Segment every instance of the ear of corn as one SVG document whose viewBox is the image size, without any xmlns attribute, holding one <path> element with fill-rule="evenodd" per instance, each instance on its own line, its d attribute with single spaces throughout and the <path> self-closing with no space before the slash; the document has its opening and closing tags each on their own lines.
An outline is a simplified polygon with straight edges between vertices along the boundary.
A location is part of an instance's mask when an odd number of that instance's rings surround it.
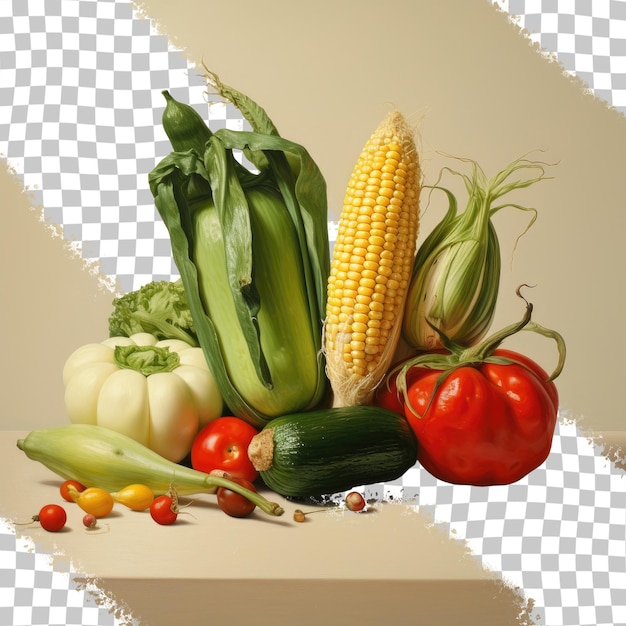
<svg viewBox="0 0 626 626">
<path fill-rule="evenodd" d="M 303 271 L 294 228 L 286 211 L 275 210 L 280 201 L 278 194 L 270 188 L 256 187 L 246 192 L 251 224 L 255 239 L 252 257 L 255 276 L 254 287 L 259 306 L 252 317 L 245 303 L 238 307 L 233 297 L 225 297 L 224 286 L 230 283 L 222 260 L 227 252 L 215 204 L 210 201 L 197 208 L 194 223 L 194 256 L 199 278 L 198 283 L 203 306 L 214 327 L 219 340 L 221 354 L 231 383 L 247 401 L 268 416 L 280 415 L 289 407 L 296 406 L 318 401 L 318 388 L 323 380 L 317 372 L 320 327 L 311 323 L 308 313 L 309 304 L 302 275 Z M 232 332 L 233 323 L 243 311 L 239 326 L 243 332 Z M 243 290 L 230 290 L 235 297 L 248 298 Z M 271 386 L 264 384 L 263 377 L 271 381 Z M 257 376 L 256 364 L 261 367 Z M 246 341 L 245 327 L 249 334 Z"/>
<path fill-rule="evenodd" d="M 326 282 L 330 261 L 327 222 L 326 188 L 323 176 L 305 149 L 273 133 L 218 130 L 209 138 L 202 156 L 195 150 L 171 153 L 148 175 L 157 208 L 169 232 L 174 260 L 181 276 L 200 343 L 229 411 L 259 427 L 278 415 L 314 408 L 324 398 L 328 385 L 321 356 L 322 324 L 326 300 Z M 198 176 L 208 183 L 212 196 L 194 201 L 189 196 L 189 183 Z M 244 170 L 234 156 L 235 151 L 243 151 L 259 172 Z M 248 115 L 264 118 L 263 110 L 248 101 Z M 295 173 L 287 157 L 299 163 Z M 254 118 L 252 128 L 264 126 Z"/>
<path fill-rule="evenodd" d="M 386 117 L 367 142 L 363 149 L 349 181 L 340 218 L 328 282 L 327 304 L 324 337 L 327 372 L 333 391 L 333 403 L 335 407 L 365 404 L 370 401 L 375 388 L 383 378 L 389 367 L 399 339 L 403 310 L 415 255 L 419 221 L 420 163 L 411 130 L 400 112 L 392 112 Z"/>
<path fill-rule="evenodd" d="M 472 165 L 472 175 L 447 170 L 463 179 L 469 197 L 465 210 L 459 213 L 457 199 L 451 191 L 437 184 L 432 187 L 446 194 L 449 204 L 446 214 L 421 245 L 417 253 L 406 305 L 402 331 L 405 341 L 416 350 L 436 350 L 445 346 L 444 335 L 447 340 L 464 347 L 475 345 L 486 335 L 492 323 L 498 298 L 501 264 L 500 244 L 491 217 L 504 206 L 532 212 L 532 217 L 527 229 L 535 222 L 536 210 L 516 204 L 496 204 L 497 200 L 514 190 L 524 188 L 544 178 L 544 163 L 519 158 L 491 179 L 487 178 L 477 163 L 464 159 Z"/>
</svg>

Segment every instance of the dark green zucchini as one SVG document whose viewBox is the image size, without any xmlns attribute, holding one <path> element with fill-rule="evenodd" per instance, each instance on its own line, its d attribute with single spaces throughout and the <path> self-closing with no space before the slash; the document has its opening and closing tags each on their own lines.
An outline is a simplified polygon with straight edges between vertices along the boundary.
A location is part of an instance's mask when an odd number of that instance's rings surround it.
<svg viewBox="0 0 626 626">
<path fill-rule="evenodd" d="M 337 493 L 358 486 L 394 480 L 401 476 L 417 462 L 417 444 L 413 431 L 403 416 L 384 409 L 367 406 L 355 406 L 312 411 L 274 418 L 252 440 L 247 453 L 266 486 L 281 495 L 291 497 L 310 497 Z"/>
</svg>

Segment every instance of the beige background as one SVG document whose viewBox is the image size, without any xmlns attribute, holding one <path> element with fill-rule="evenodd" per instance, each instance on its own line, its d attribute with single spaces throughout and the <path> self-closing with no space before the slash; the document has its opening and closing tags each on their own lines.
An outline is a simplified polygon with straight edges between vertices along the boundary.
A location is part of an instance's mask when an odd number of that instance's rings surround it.
<svg viewBox="0 0 626 626">
<path fill-rule="evenodd" d="M 537 285 L 528 295 L 535 304 L 535 320 L 560 331 L 568 342 L 568 362 L 558 382 L 562 406 L 587 427 L 599 430 L 623 430 L 622 356 L 626 351 L 622 273 L 625 266 L 624 155 L 626 119 L 603 102 L 583 93 L 582 84 L 564 76 L 561 67 L 544 59 L 488 0 L 424 1 L 388 0 L 385 6 L 371 0 L 328 1 L 305 4 L 286 0 L 225 2 L 146 0 L 136 7 L 194 61 L 206 63 L 228 83 L 250 95 L 265 107 L 283 135 L 307 146 L 326 176 L 332 215 L 337 218 L 347 178 L 365 140 L 392 105 L 419 124 L 425 183 L 434 182 L 441 165 L 454 163 L 439 152 L 474 158 L 491 176 L 528 150 L 543 149 L 545 159 L 560 164 L 551 169 L 554 178 L 512 195 L 510 199 L 539 209 L 539 221 L 521 241 L 510 265 L 512 243 L 526 225 L 527 214 L 507 209 L 495 218 L 503 249 L 503 272 L 500 303 L 494 329 L 518 319 L 523 311 L 513 289 L 522 282 Z M 104 338 L 111 297 L 57 238 L 51 238 L 17 184 L 2 168 L 0 183 L 5 207 L 1 243 L 5 304 L 1 313 L 5 352 L 1 367 L 5 401 L 3 428 L 30 428 L 64 421 L 60 372 L 66 356 L 81 343 Z M 548 370 L 556 363 L 554 343 L 525 333 L 507 345 L 529 352 Z M 437 196 L 421 222 L 425 235 L 444 212 L 442 200 Z"/>
</svg>

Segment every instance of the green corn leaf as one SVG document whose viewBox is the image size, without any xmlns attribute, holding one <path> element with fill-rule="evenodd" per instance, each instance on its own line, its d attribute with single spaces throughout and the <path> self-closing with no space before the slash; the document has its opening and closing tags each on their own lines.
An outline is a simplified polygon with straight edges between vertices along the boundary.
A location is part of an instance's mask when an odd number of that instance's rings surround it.
<svg viewBox="0 0 626 626">
<path fill-rule="evenodd" d="M 326 301 L 326 283 L 330 268 L 326 183 L 319 169 L 305 148 L 298 144 L 275 135 L 268 135 L 252 132 L 221 129 L 216 131 L 214 141 L 222 141 L 229 150 L 246 149 L 253 154 L 262 153 L 266 159 L 270 174 L 269 178 L 274 181 L 284 200 L 296 228 L 307 274 L 308 292 L 315 295 L 316 301 L 310 310 L 319 320 L 325 315 Z M 298 162 L 298 176 L 294 177 L 292 169 L 287 159 Z"/>
<path fill-rule="evenodd" d="M 326 283 L 330 262 L 327 226 L 326 187 L 321 173 L 304 148 L 277 136 L 221 129 L 212 135 L 202 159 L 194 152 L 172 153 L 158 164 L 148 177 L 158 210 L 169 232 L 175 262 L 181 274 L 200 342 L 226 403 L 232 412 L 259 426 L 278 414 L 315 407 L 328 391 L 323 360 L 319 357 L 326 298 Z M 300 283 L 293 288 L 303 288 L 306 295 L 307 333 L 312 341 L 310 366 L 300 380 L 276 381 L 271 377 L 274 359 L 287 357 L 263 352 L 263 337 L 272 337 L 274 328 L 263 327 L 259 320 L 264 303 L 257 288 L 254 261 L 254 234 L 250 217 L 249 194 L 251 189 L 271 189 L 282 201 L 293 231 L 299 253 Z M 194 219 L 207 202 L 214 206 L 223 240 L 228 279 L 224 298 L 232 298 L 235 305 L 238 330 L 243 336 L 258 379 L 270 394 L 275 393 L 270 401 L 256 400 L 258 394 L 251 393 L 249 398 L 233 385 L 234 372 L 227 367 L 228 355 L 224 354 L 219 337 L 225 330 L 216 326 L 202 301 L 200 276 L 211 272 L 211 268 L 199 267 L 194 256 Z M 236 165 L 232 150 L 244 150 L 268 164 L 261 174 L 242 174 Z M 200 202 L 189 202 L 190 180 L 199 176 L 208 182 L 212 191 L 211 197 Z M 290 348 L 294 364 L 307 351 L 295 340 Z M 281 395 L 287 383 L 292 389 L 285 406 L 281 405 Z M 287 154 L 299 162 L 297 177 L 288 163 Z M 304 391 L 295 406 L 293 395 L 300 385 Z M 276 318 L 275 324 L 285 324 L 284 320 Z"/>
</svg>

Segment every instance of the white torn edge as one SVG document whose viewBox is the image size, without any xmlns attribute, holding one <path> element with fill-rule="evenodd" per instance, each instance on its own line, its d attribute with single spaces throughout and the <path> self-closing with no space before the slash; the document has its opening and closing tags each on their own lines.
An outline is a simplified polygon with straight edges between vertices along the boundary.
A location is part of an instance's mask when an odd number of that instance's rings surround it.
<svg viewBox="0 0 626 626">
<path fill-rule="evenodd" d="M 86 258 L 82 257 L 82 243 L 77 241 L 72 241 L 65 239 L 62 230 L 62 225 L 54 224 L 45 220 L 43 207 L 37 206 L 30 201 L 31 193 L 40 189 L 25 184 L 23 175 L 19 174 L 14 162 L 2 153 L 0 153 L 0 157 L 6 164 L 8 174 L 18 182 L 24 195 L 28 197 L 31 211 L 36 212 L 38 221 L 42 224 L 44 228 L 53 239 L 61 239 L 63 242 L 63 247 L 69 254 L 71 258 L 78 259 L 86 272 L 90 275 L 97 279 L 99 287 L 111 293 L 115 294 L 117 289 L 116 278 L 102 273 L 99 266 L 101 260 L 93 258 Z"/>
<path fill-rule="evenodd" d="M 419 494 L 415 497 L 418 502 L 409 506 L 409 502 L 404 502 L 407 514 L 420 511 L 433 520 L 426 525 L 430 528 L 435 528 L 450 539 L 462 544 L 467 553 L 477 559 L 483 569 L 492 576 L 496 576 L 502 583 L 504 587 L 512 591 L 520 597 L 519 626 L 538 626 L 546 616 L 538 612 L 549 608 L 539 603 L 537 598 L 533 598 L 532 591 L 525 590 L 520 581 L 516 581 L 511 575 L 498 569 L 497 565 L 486 560 L 483 555 L 472 548 L 471 541 L 459 534 L 453 523 L 443 517 L 436 517 L 437 501 L 422 503 Z M 603 438 L 601 434 L 594 433 L 592 429 L 583 429 L 580 424 L 582 417 L 571 410 L 565 409 L 559 409 L 558 416 L 558 424 L 568 430 L 575 430 L 576 438 L 584 438 L 593 451 L 594 457 L 605 459 L 608 472 L 612 473 L 617 472 L 621 478 L 626 478 L 626 466 L 621 466 L 615 462 L 615 458 L 608 457 L 606 447 L 601 445 Z M 454 485 L 458 489 L 463 489 L 464 485 Z M 425 511 L 422 507 L 429 509 Z M 531 615 L 534 611 L 535 617 Z"/>
<path fill-rule="evenodd" d="M 76 594 L 89 595 L 97 608 L 104 609 L 114 616 L 116 626 L 138 626 L 139 622 L 135 620 L 129 612 L 129 608 L 121 604 L 110 594 L 99 587 L 97 579 L 87 576 L 83 578 L 81 573 L 62 551 L 42 551 L 30 535 L 21 533 L 17 534 L 14 526 L 6 519 L 0 518 L 0 534 L 15 536 L 16 544 L 15 553 L 30 553 L 35 555 L 35 571 L 47 571 L 52 572 L 57 581 L 54 588 L 58 588 L 61 581 L 70 594 Z M 80 605 L 86 607 L 84 600 Z M 74 606 L 77 604 L 73 603 L 67 606 Z"/>
<path fill-rule="evenodd" d="M 616 106 L 596 94 L 593 88 L 589 86 L 586 82 L 579 78 L 575 69 L 567 69 L 559 59 L 558 52 L 549 50 L 544 48 L 541 43 L 541 37 L 542 33 L 533 33 L 525 28 L 525 21 L 523 16 L 511 14 L 509 11 L 509 4 L 508 0 L 487 0 L 499 13 L 504 14 L 508 22 L 515 27 L 520 35 L 526 40 L 530 47 L 544 59 L 551 64 L 560 66 L 561 71 L 561 75 L 573 84 L 578 87 L 583 94 L 592 98 L 597 102 L 603 104 L 606 108 L 615 113 L 622 115 Z M 563 11 L 562 14 L 568 14 Z"/>
</svg>

